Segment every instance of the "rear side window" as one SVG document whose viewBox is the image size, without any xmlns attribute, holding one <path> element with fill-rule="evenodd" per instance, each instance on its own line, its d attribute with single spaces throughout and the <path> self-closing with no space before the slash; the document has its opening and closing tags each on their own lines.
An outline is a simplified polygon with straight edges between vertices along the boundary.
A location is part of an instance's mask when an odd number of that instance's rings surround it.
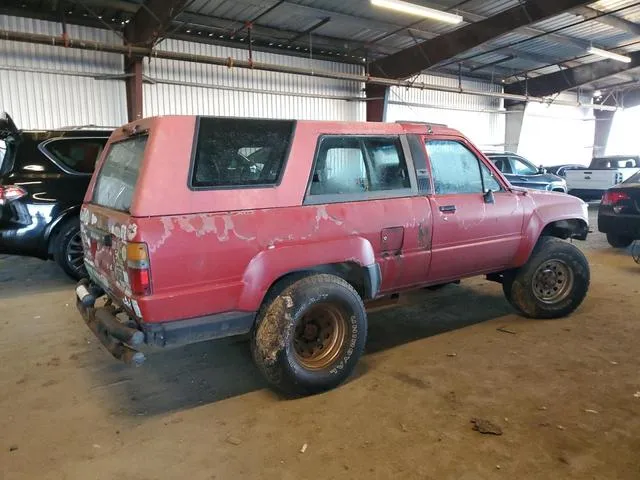
<svg viewBox="0 0 640 480">
<path fill-rule="evenodd" d="M 95 168 L 95 164 L 101 153 L 107 139 L 79 138 L 74 139 L 57 139 L 44 143 L 41 148 L 45 154 L 51 158 L 59 167 L 66 171 L 71 173 L 88 174 L 92 174 Z"/>
<path fill-rule="evenodd" d="M 97 178 L 93 196 L 93 203 L 108 208 L 121 211 L 129 211 L 143 158 L 148 136 L 142 135 L 112 144 Z"/>
<path fill-rule="evenodd" d="M 198 189 L 212 189 L 219 188 L 272 186 L 279 183 L 289 149 L 295 122 L 250 119 L 211 118 L 200 118 L 198 136 L 191 180 L 191 187 Z"/>
<path fill-rule="evenodd" d="M 406 160 L 403 155 L 401 143 L 398 137 L 385 137 L 325 136 L 320 141 L 316 158 L 313 177 L 310 190 L 311 196 L 362 194 L 369 192 L 380 192 L 411 189 Z"/>
</svg>

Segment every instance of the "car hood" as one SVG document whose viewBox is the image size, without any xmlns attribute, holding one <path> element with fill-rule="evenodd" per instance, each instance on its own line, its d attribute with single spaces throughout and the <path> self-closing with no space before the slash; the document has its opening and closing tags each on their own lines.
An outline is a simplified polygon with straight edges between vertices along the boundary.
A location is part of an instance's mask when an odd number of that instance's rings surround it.
<svg viewBox="0 0 640 480">
<path fill-rule="evenodd" d="M 564 179 L 556 175 L 549 173 L 544 174 L 528 175 L 504 174 L 509 179 L 521 179 L 524 181 L 539 183 L 549 183 L 564 182 Z"/>
</svg>

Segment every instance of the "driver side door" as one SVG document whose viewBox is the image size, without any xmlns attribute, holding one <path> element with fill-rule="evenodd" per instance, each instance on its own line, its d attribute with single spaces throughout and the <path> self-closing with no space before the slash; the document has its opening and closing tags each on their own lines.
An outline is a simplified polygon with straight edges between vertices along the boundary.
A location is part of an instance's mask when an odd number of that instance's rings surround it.
<svg viewBox="0 0 640 480">
<path fill-rule="evenodd" d="M 511 192 L 488 163 L 484 161 L 479 153 L 463 138 L 444 138 L 434 139 L 427 136 L 424 140 L 432 172 L 435 194 L 430 198 L 433 218 L 433 233 L 432 258 L 429 279 L 444 282 L 484 273 L 499 271 L 511 263 L 521 242 L 524 210 L 518 194 Z M 493 202 L 484 196 L 490 189 L 493 194 Z"/>
</svg>

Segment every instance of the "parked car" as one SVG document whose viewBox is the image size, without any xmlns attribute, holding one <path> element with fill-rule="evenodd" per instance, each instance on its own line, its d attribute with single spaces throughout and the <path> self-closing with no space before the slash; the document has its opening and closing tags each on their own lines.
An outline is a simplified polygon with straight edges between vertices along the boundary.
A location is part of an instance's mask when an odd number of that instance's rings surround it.
<svg viewBox="0 0 640 480">
<path fill-rule="evenodd" d="M 487 153 L 487 156 L 504 175 L 507 180 L 514 186 L 538 190 L 543 190 L 567 193 L 566 181 L 558 176 L 547 172 L 543 167 L 537 167 L 526 159 L 516 154 L 505 152 L 507 153 Z"/>
<path fill-rule="evenodd" d="M 71 128 L 43 131 L 20 131 L 8 115 L 4 114 L 0 118 L 0 144 L 5 145 L 0 152 L 0 254 L 22 255 L 55 260 L 67 274 L 76 279 L 85 276 L 79 221 L 80 208 L 97 159 L 109 137 L 111 130 Z"/>
<path fill-rule="evenodd" d="M 571 170 L 567 172 L 566 177 L 570 194 L 578 197 L 586 201 L 601 199 L 604 193 L 609 189 L 623 182 L 640 170 L 640 157 L 636 156 L 610 156 L 606 157 L 594 158 L 589 167 L 580 169 Z"/>
<path fill-rule="evenodd" d="M 606 234 L 609 244 L 616 248 L 625 248 L 629 246 L 636 240 L 640 240 L 640 171 L 633 176 L 605 193 L 599 208 L 598 217 L 598 225 L 599 231 Z"/>
<path fill-rule="evenodd" d="M 578 164 L 563 164 L 565 165 L 560 165 L 545 167 L 547 172 L 556 175 L 565 179 L 567 171 L 572 170 L 580 169 L 584 169 L 586 165 Z"/>
<path fill-rule="evenodd" d="M 535 318 L 559 318 L 571 313 L 583 302 L 589 286 L 589 264 L 578 248 L 562 239 L 587 237 L 588 227 L 587 205 L 573 196 L 513 188 L 469 140 L 455 130 L 436 125 L 295 121 L 194 117 L 160 117 L 137 121 L 114 132 L 93 176 L 81 213 L 81 230 L 89 279 L 81 280 L 76 289 L 78 308 L 87 324 L 114 357 L 139 365 L 145 354 L 137 350 L 145 344 L 163 347 L 250 333 L 254 360 L 271 385 L 289 394 L 312 394 L 332 388 L 345 381 L 363 352 L 367 334 L 366 304 L 407 290 L 441 284 L 481 274 L 502 283 L 506 297 L 519 313 Z M 262 169 L 236 168 L 239 154 L 246 159 L 249 148 L 261 161 Z M 108 300 L 104 306 L 95 302 L 104 295 Z M 257 155 L 255 149 L 266 149 L 269 154 Z M 126 324 L 115 316 L 128 316 Z"/>
</svg>

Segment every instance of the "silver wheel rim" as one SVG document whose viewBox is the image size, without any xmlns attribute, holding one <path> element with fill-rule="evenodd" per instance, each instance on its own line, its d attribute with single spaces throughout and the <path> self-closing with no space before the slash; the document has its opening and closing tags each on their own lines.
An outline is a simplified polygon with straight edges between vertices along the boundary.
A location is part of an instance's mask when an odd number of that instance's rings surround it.
<svg viewBox="0 0 640 480">
<path fill-rule="evenodd" d="M 570 267 L 564 262 L 560 260 L 549 260 L 540 265 L 534 274 L 532 286 L 535 297 L 540 301 L 546 304 L 553 304 L 565 300 L 570 294 L 573 288 L 574 280 L 574 274 Z"/>
<path fill-rule="evenodd" d="M 71 269 L 75 272 L 79 273 L 84 270 L 84 259 L 82 242 L 81 237 L 79 232 L 70 239 L 67 245 L 66 252 L 66 259 L 67 263 Z"/>
</svg>

